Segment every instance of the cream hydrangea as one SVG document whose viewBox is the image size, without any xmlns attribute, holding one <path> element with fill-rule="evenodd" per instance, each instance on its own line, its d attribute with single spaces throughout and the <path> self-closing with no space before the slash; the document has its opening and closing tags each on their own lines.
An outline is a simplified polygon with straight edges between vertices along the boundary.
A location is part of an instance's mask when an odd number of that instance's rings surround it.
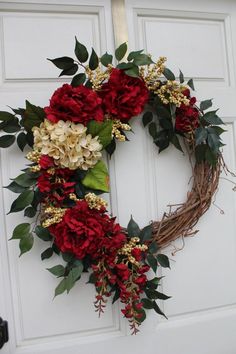
<svg viewBox="0 0 236 354">
<path fill-rule="evenodd" d="M 92 138 L 91 134 L 86 134 L 87 128 L 82 124 L 76 124 L 70 121 L 63 121 L 61 120 L 56 123 L 53 123 L 46 119 L 39 127 L 33 127 L 34 141 L 34 150 L 44 155 L 47 155 L 53 158 L 57 166 L 71 169 L 71 170 L 79 168 L 85 170 L 87 170 L 95 165 L 102 156 L 101 152 L 102 146 L 99 142 L 97 137 Z"/>
</svg>

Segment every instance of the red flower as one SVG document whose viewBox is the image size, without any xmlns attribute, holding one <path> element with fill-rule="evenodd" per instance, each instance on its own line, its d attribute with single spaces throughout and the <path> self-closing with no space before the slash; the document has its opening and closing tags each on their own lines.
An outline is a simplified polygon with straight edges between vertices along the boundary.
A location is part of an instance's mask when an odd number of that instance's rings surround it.
<svg viewBox="0 0 236 354">
<path fill-rule="evenodd" d="M 142 112 L 146 103 L 147 103 L 149 96 L 149 92 L 143 80 L 139 78 L 134 78 L 129 76 L 125 74 L 123 70 L 113 68 L 110 77 L 107 83 L 103 84 L 103 85 L 99 94 L 103 101 L 103 105 L 105 113 L 111 114 L 114 118 L 126 121 Z"/>
<path fill-rule="evenodd" d="M 142 250 L 141 252 L 140 248 L 135 247 L 134 249 L 133 247 L 131 254 L 132 252 L 132 256 L 137 260 L 135 261 L 140 261 L 142 258 Z"/>
<path fill-rule="evenodd" d="M 55 238 L 55 243 L 62 252 L 69 252 L 75 255 L 78 259 L 82 259 L 89 254 L 92 260 L 105 259 L 113 261 L 117 254 L 117 250 L 122 247 L 126 240 L 126 236 L 121 231 L 120 225 L 115 223 L 115 218 L 111 218 L 105 213 L 105 209 L 99 211 L 95 209 L 90 209 L 86 201 L 81 199 L 74 207 L 67 209 L 62 221 L 49 227 L 50 232 Z"/>
<path fill-rule="evenodd" d="M 194 97 L 190 97 L 190 93 L 189 89 L 185 89 L 182 93 L 190 100 L 189 105 L 180 104 L 182 105 L 180 107 L 176 109 L 176 118 L 175 127 L 177 131 L 185 133 L 186 132 L 190 132 L 195 130 L 199 125 L 199 113 L 198 109 L 193 106 L 196 102 L 196 98 Z"/>
<path fill-rule="evenodd" d="M 131 273 L 130 274 L 130 270 L 129 270 L 127 265 L 122 263 L 116 265 L 117 274 L 118 274 L 122 281 L 124 281 L 128 280 Z"/>
<path fill-rule="evenodd" d="M 75 123 L 81 123 L 85 125 L 91 120 L 102 121 L 103 119 L 103 112 L 101 106 L 101 98 L 99 98 L 96 92 L 91 89 L 81 85 L 77 87 L 73 87 L 69 84 L 65 84 L 56 90 L 50 100 L 50 106 L 44 108 L 47 118 L 49 120 L 55 123 L 62 119 L 64 121 L 69 120 Z"/>
<path fill-rule="evenodd" d="M 54 163 L 53 158 L 52 158 L 47 155 L 41 155 L 39 162 L 40 167 L 43 169 L 47 169 L 54 166 Z"/>
<path fill-rule="evenodd" d="M 140 286 L 144 286 L 147 280 L 147 279 L 146 275 L 143 274 L 141 275 L 137 278 L 134 280 L 135 284 L 139 285 Z"/>
</svg>

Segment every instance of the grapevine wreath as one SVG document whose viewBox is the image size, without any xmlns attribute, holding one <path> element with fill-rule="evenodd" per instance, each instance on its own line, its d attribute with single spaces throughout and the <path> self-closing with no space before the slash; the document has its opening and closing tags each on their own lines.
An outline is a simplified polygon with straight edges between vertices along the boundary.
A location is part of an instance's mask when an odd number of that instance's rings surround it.
<svg viewBox="0 0 236 354">
<path fill-rule="evenodd" d="M 89 280 L 96 288 L 95 308 L 99 315 L 103 312 L 108 298 L 112 296 L 114 302 L 119 299 L 122 304 L 122 313 L 128 319 L 132 333 L 137 333 L 139 326 L 146 317 L 145 309 L 153 309 L 159 314 L 165 316 L 155 300 L 165 300 L 170 298 L 157 290 L 161 280 L 156 276 L 147 278 L 150 267 L 155 274 L 158 267 L 169 267 L 169 258 L 160 251 L 179 237 L 184 237 L 194 233 L 193 228 L 211 204 L 212 197 L 217 189 L 220 173 L 224 164 L 220 149 L 223 145 L 220 137 L 224 130 L 220 127 L 223 123 L 215 110 L 209 110 L 212 105 L 212 100 L 205 100 L 196 105 L 196 99 L 192 94 L 194 87 L 192 78 L 186 83 L 181 70 L 178 78 L 165 66 L 166 58 L 161 56 L 155 63 L 150 55 L 144 54 L 142 50 L 130 52 L 124 60 L 127 50 L 126 42 L 119 46 L 115 51 L 116 67 L 113 63 L 113 55 L 106 53 L 99 58 L 93 48 L 90 56 L 85 46 L 76 39 L 75 46 L 75 59 L 66 56 L 49 60 L 58 68 L 62 70 L 59 76 L 73 76 L 71 83 L 64 84 L 54 92 L 47 107 L 41 108 L 27 101 L 25 108 L 12 109 L 13 113 L 0 111 L 0 129 L 7 134 L 0 136 L 0 147 L 7 148 L 16 142 L 22 152 L 28 145 L 31 149 L 25 156 L 31 162 L 6 188 L 19 195 L 12 204 L 9 213 L 24 211 L 24 217 L 33 218 L 33 222 L 24 222 L 14 228 L 12 239 L 19 239 L 20 255 L 30 250 L 34 242 L 34 234 L 44 241 L 49 242 L 49 246 L 41 255 L 42 261 L 56 254 L 62 257 L 63 262 L 47 270 L 61 280 L 55 290 L 55 296 L 70 291 L 81 276 L 82 272 L 90 272 Z M 109 191 L 109 179 L 107 167 L 103 160 L 103 152 L 107 152 L 110 156 L 115 152 L 117 142 L 127 141 L 126 133 L 131 131 L 130 118 L 135 117 L 142 121 L 160 152 L 172 144 L 189 158 L 193 167 L 193 177 L 192 188 L 187 197 L 187 201 L 176 209 L 164 214 L 161 220 L 152 222 L 141 230 L 132 217 L 127 228 L 121 227 L 113 216 L 108 214 L 106 201 L 99 195 Z"/>
</svg>

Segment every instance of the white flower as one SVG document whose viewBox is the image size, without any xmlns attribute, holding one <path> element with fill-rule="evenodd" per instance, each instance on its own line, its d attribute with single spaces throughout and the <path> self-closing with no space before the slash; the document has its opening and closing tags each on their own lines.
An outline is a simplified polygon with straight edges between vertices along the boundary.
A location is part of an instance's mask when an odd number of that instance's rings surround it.
<svg viewBox="0 0 236 354">
<path fill-rule="evenodd" d="M 75 169 L 79 168 L 85 170 L 87 170 L 95 165 L 102 156 L 101 152 L 102 148 L 97 136 L 93 138 L 90 134 L 86 135 L 87 128 L 82 124 L 76 124 L 70 121 L 63 121 L 61 120 L 56 123 L 52 123 L 48 120 L 46 118 L 42 124 L 38 127 L 33 127 L 34 141 L 34 149 L 42 154 L 47 155 L 53 158 L 56 165 L 64 168 Z"/>
</svg>

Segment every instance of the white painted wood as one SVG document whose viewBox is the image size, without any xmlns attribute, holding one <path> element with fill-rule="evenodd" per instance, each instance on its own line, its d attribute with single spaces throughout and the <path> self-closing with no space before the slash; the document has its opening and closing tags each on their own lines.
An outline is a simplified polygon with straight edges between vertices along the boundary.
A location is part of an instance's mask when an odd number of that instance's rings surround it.
<svg viewBox="0 0 236 354">
<path fill-rule="evenodd" d="M 184 250 L 172 257 L 172 271 L 167 271 L 162 290 L 174 297 L 164 304 L 164 309 L 169 317 L 168 322 L 151 313 L 142 328 L 142 333 L 134 338 L 129 336 L 125 321 L 120 318 L 119 309 L 108 304 L 106 314 L 98 320 L 92 304 L 94 294 L 93 288 L 82 284 L 75 287 L 69 296 L 61 296 L 52 301 L 53 291 L 57 281 L 44 269 L 57 261 L 47 260 L 43 265 L 40 259 L 40 251 L 47 247 L 38 239 L 32 252 L 18 260 L 18 247 L 16 243 L 7 241 L 15 225 L 23 220 L 20 214 L 4 217 L 15 195 L 5 190 L 1 190 L 0 201 L 0 220 L 1 224 L 0 251 L 0 315 L 10 322 L 10 341 L 2 350 L 2 354 L 104 354 L 132 353 L 169 354 L 234 354 L 236 350 L 235 334 L 236 324 L 236 256 L 235 195 L 232 191 L 232 184 L 223 179 L 214 203 L 224 210 L 224 214 L 215 206 L 205 215 L 197 227 L 201 230 L 196 237 L 186 240 Z M 224 138 L 227 144 L 224 153 L 227 164 L 235 170 L 235 62 L 236 4 L 233 0 L 218 1 L 156 0 L 126 0 L 126 9 L 130 49 L 143 48 L 148 52 L 168 56 L 171 69 L 176 70 L 180 67 L 188 77 L 195 77 L 198 98 L 215 98 L 215 107 L 219 107 L 228 131 Z M 89 46 L 93 46 L 100 52 L 113 51 L 111 8 L 109 0 L 49 0 L 19 0 L 0 2 L 0 36 L 1 40 L 0 59 L 0 110 L 5 109 L 6 104 L 16 107 L 21 106 L 25 98 L 44 107 L 55 88 L 69 80 L 63 78 L 58 81 L 54 77 L 59 73 L 44 58 L 73 53 L 73 36 L 76 35 Z M 119 144 L 116 154 L 110 164 L 112 193 L 111 198 L 112 210 L 122 224 L 126 224 L 131 213 L 141 225 L 161 216 L 167 204 L 180 202 L 185 199 L 191 171 L 185 157 L 173 149 L 159 155 L 141 125 L 140 119 L 135 120 L 133 126 L 135 134 L 130 134 L 130 142 Z M 1 153 L 1 169 L 0 180 L 1 186 L 9 184 L 9 178 L 17 175 L 25 162 L 16 147 Z M 175 246 L 182 247 L 181 239 Z"/>
</svg>

